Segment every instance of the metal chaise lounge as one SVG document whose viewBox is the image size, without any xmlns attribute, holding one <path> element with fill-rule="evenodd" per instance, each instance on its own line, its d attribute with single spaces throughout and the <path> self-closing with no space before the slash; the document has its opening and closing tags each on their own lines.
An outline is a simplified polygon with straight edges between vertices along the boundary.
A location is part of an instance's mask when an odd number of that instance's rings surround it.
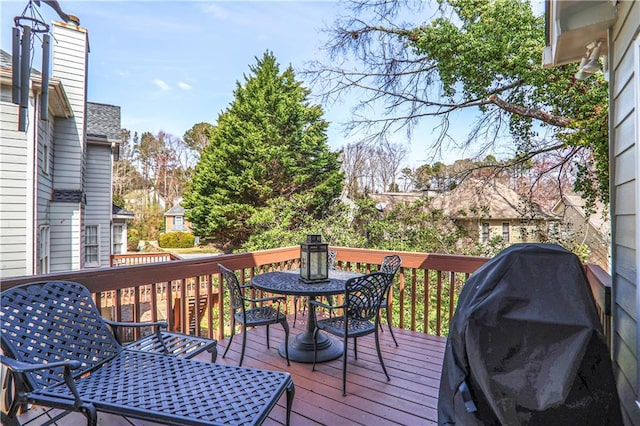
<svg viewBox="0 0 640 426">
<path fill-rule="evenodd" d="M 100 315 L 89 291 L 78 283 L 58 281 L 25 284 L 1 292 L 0 311 L 2 356 L 0 362 L 8 368 L 8 408 L 2 419 L 13 421 L 20 410 L 31 404 L 81 412 L 86 416 L 88 425 L 97 424 L 97 411 L 168 424 L 183 425 L 261 424 L 286 390 L 287 419 L 289 425 L 295 386 L 289 373 L 222 365 L 127 348 L 118 342 L 107 323 Z"/>
</svg>

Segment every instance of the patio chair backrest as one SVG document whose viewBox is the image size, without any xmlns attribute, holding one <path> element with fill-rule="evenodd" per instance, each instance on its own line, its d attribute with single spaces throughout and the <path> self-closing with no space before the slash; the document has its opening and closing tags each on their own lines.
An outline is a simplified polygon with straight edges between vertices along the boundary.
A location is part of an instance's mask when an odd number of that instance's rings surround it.
<svg viewBox="0 0 640 426">
<path fill-rule="evenodd" d="M 75 282 L 57 281 L 50 281 L 25 284 L 2 291 L 0 304 L 1 342 L 3 353 L 19 361 L 35 363 L 48 363 L 67 360 L 76 360 L 81 362 L 82 367 L 74 371 L 76 377 L 94 368 L 118 353 L 122 348 L 100 315 L 91 295 L 85 287 Z M 49 386 L 63 381 L 62 369 L 58 368 L 28 374 L 29 385 L 35 389 Z"/>
<path fill-rule="evenodd" d="M 328 256 L 327 261 L 329 270 L 336 270 L 336 263 L 337 251 L 335 250 L 329 250 L 328 252 Z"/>
<path fill-rule="evenodd" d="M 237 277 L 235 273 L 221 264 L 218 264 L 219 268 L 228 290 L 230 294 L 230 307 L 234 312 L 238 309 L 244 309 L 244 296 Z"/>
<path fill-rule="evenodd" d="M 391 275 L 379 272 L 373 273 L 349 279 L 346 284 L 345 298 L 347 307 L 347 315 L 353 319 L 363 321 L 370 321 L 377 318 L 377 314 L 382 300 L 386 293 L 388 288 L 391 283 Z"/>
<path fill-rule="evenodd" d="M 402 263 L 401 257 L 397 255 L 388 255 L 383 258 L 381 265 L 380 272 L 389 273 L 387 274 L 395 275 L 399 269 Z"/>
</svg>

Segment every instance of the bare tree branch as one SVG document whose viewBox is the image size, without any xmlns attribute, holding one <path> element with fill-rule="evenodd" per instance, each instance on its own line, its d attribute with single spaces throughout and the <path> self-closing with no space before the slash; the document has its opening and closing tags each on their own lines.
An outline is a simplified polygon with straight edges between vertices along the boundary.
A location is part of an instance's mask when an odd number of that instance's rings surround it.
<svg viewBox="0 0 640 426">
<path fill-rule="evenodd" d="M 489 96 L 488 101 L 509 112 L 520 115 L 520 116 L 533 118 L 554 126 L 561 127 L 569 127 L 571 123 L 570 119 L 553 115 L 540 110 L 536 110 L 507 102 L 501 99 L 496 94 Z"/>
</svg>

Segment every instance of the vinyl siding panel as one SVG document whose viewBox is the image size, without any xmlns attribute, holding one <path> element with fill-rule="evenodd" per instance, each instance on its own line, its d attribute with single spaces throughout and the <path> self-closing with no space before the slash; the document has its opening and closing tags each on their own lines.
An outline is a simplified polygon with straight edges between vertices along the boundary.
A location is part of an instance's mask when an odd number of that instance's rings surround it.
<svg viewBox="0 0 640 426">
<path fill-rule="evenodd" d="M 99 225 L 100 266 L 110 266 L 110 251 L 111 239 L 110 230 L 111 208 L 111 150 L 110 146 L 89 144 L 87 151 L 86 186 L 85 187 L 87 200 L 85 218 L 87 225 Z"/>
<path fill-rule="evenodd" d="M 617 214 L 622 215 L 634 215 L 635 210 L 637 201 L 638 194 L 636 192 L 635 181 L 630 181 L 617 185 L 615 188 L 617 201 L 616 206 Z"/>
<path fill-rule="evenodd" d="M 74 203 L 67 203 L 51 202 L 51 209 L 50 248 L 50 266 L 51 272 L 59 272 L 63 271 L 76 270 L 81 268 L 81 223 L 82 209 L 80 204 Z"/>
<path fill-rule="evenodd" d="M 11 103 L 2 101 L 0 105 L 0 116 L 2 120 L 0 128 L 0 278 L 14 276 L 25 275 L 27 268 L 27 261 L 25 248 L 27 244 L 27 220 L 26 213 L 28 200 L 27 183 L 27 164 L 29 157 L 27 146 L 27 137 L 25 133 L 17 131 L 17 107 Z"/>
<path fill-rule="evenodd" d="M 74 115 L 70 118 L 57 121 L 55 129 L 55 144 L 54 167 L 56 171 L 53 181 L 55 189 L 82 189 L 83 183 L 83 167 L 85 144 L 84 136 L 85 132 L 86 76 L 86 60 L 88 43 L 86 31 L 73 29 L 60 24 L 53 24 L 54 38 L 58 41 L 53 48 L 52 74 L 62 81 Z"/>
<path fill-rule="evenodd" d="M 635 135 L 634 137 L 635 127 L 635 115 L 631 114 L 625 118 L 626 119 L 619 123 L 616 128 L 617 136 L 617 143 L 615 149 L 614 155 L 618 155 L 632 147 L 635 141 Z"/>
<path fill-rule="evenodd" d="M 639 34 L 640 22 L 640 4 L 632 1 L 623 1 L 618 3 L 618 19 L 611 31 L 613 47 L 611 58 L 612 71 L 610 116 L 612 129 L 612 186 L 613 250 L 613 324 L 614 328 L 613 347 L 613 358 L 616 369 L 617 382 L 626 418 L 628 424 L 640 424 L 640 411 L 635 401 L 639 399 L 638 390 L 638 299 L 637 266 L 638 258 L 638 187 L 638 124 L 638 103 L 640 99 L 638 92 L 636 55 L 634 43 Z"/>
<path fill-rule="evenodd" d="M 631 182 L 636 179 L 636 170 L 637 166 L 635 162 L 636 156 L 635 147 L 632 147 L 615 157 L 615 162 L 616 172 L 614 180 L 616 186 Z"/>
</svg>

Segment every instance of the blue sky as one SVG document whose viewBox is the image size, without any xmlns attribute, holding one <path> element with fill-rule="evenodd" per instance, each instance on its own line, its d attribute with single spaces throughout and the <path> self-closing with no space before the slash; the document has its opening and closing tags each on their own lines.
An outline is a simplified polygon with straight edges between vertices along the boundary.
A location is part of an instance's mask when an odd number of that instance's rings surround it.
<svg viewBox="0 0 640 426">
<path fill-rule="evenodd" d="M 122 126 L 132 131 L 156 133 L 161 130 L 179 137 L 196 123 L 203 121 L 215 124 L 218 114 L 230 104 L 237 81 L 243 82 L 252 64 L 268 50 L 273 51 L 283 70 L 288 64 L 301 71 L 309 60 L 324 58 L 321 48 L 326 36 L 321 30 L 331 24 L 341 12 L 336 2 L 323 1 L 92 1 L 58 0 L 64 11 L 79 17 L 82 26 L 88 30 L 90 43 L 88 100 L 121 106 Z M 334 150 L 346 142 L 339 125 L 349 114 L 350 100 L 339 105 L 325 106 L 325 118 L 330 122 L 329 143 Z M 21 14 L 27 4 L 26 0 L 1 0 L 2 49 L 11 53 L 11 25 L 14 16 Z M 425 123 L 409 145 L 411 152 L 407 162 L 414 166 L 435 160 L 426 156 L 425 141 L 433 139 L 429 123 Z M 53 9 L 43 3 L 38 10 L 46 22 L 59 19 Z M 469 127 L 463 124 L 468 117 L 461 117 L 462 121 L 456 122 L 456 132 L 461 139 Z M 404 134 L 393 142 L 408 143 Z M 451 153 L 450 159 L 460 158 L 461 153 Z"/>
</svg>

